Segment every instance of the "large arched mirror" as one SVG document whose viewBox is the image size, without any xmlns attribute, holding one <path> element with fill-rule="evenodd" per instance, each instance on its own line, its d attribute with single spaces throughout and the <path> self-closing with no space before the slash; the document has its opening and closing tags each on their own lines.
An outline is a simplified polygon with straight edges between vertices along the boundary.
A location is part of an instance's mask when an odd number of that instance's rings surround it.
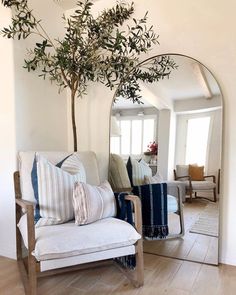
<svg viewBox="0 0 236 295">
<path fill-rule="evenodd" d="M 118 155 L 125 164 L 130 156 L 138 161 L 145 161 L 151 170 L 152 175 L 156 175 L 165 182 L 171 183 L 175 182 L 179 183 L 178 194 L 182 194 L 182 202 L 183 224 L 179 220 L 179 214 L 168 214 L 169 235 L 173 234 L 173 238 L 166 237 L 165 239 L 144 240 L 144 252 L 170 257 L 210 264 L 218 264 L 218 236 L 219 210 L 221 163 L 222 133 L 222 95 L 219 85 L 210 71 L 202 64 L 191 57 L 175 54 L 168 54 L 167 56 L 176 62 L 177 68 L 170 71 L 169 76 L 154 83 L 140 83 L 142 105 L 118 96 L 112 106 L 110 130 L 110 153 Z M 186 185 L 189 179 L 182 177 L 191 175 L 192 187 Z M 184 226 L 184 234 L 178 235 L 182 225 Z M 213 183 L 208 192 L 206 187 L 209 182 Z M 203 187 L 199 188 L 200 182 L 204 180 Z M 177 172 L 181 173 L 178 178 Z"/>
</svg>

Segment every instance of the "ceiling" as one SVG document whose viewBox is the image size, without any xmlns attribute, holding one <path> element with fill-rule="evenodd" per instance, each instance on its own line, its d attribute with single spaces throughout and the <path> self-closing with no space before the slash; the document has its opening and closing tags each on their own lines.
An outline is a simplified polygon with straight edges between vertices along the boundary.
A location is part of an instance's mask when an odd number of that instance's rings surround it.
<svg viewBox="0 0 236 295">
<path fill-rule="evenodd" d="M 177 55 L 171 55 L 172 59 L 175 61 L 178 66 L 177 70 L 172 70 L 169 79 L 164 79 L 159 81 L 158 85 L 153 84 L 152 86 L 157 89 L 157 87 L 162 89 L 165 93 L 169 99 L 174 100 L 191 99 L 196 98 L 200 98 L 204 97 L 209 99 L 212 97 L 220 94 L 220 90 L 218 85 L 215 79 L 208 69 L 197 61 L 191 58 L 185 56 Z"/>
</svg>

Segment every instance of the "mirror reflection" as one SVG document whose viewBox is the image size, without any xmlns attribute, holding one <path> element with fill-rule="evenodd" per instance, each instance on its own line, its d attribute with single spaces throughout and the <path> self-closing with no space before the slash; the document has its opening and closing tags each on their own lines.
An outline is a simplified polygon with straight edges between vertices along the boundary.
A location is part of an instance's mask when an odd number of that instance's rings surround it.
<svg viewBox="0 0 236 295">
<path fill-rule="evenodd" d="M 222 127 L 222 95 L 218 83 L 208 69 L 198 61 L 189 57 L 175 54 L 170 56 L 177 65 L 177 69 L 171 71 L 170 76 L 155 83 L 140 83 L 142 100 L 143 104 L 135 104 L 131 101 L 124 98 L 118 97 L 112 107 L 110 129 L 110 169 L 109 178 L 114 189 L 124 191 L 135 186 L 153 183 L 167 183 L 167 220 L 169 233 L 163 238 L 144 238 L 144 252 L 170 257 L 210 264 L 218 264 L 218 233 L 220 186 Z M 125 171 L 114 166 L 117 162 L 117 156 L 128 168 L 131 166 L 132 173 Z M 139 175 L 135 175 L 140 168 Z M 128 174 L 130 182 L 127 181 Z"/>
</svg>

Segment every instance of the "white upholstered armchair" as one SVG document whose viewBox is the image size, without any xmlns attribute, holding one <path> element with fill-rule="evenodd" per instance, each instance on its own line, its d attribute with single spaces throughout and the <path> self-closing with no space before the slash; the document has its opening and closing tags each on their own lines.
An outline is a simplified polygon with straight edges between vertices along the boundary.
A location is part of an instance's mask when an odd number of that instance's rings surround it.
<svg viewBox="0 0 236 295">
<path fill-rule="evenodd" d="M 71 158 L 71 154 L 64 152 L 40 152 L 36 161 L 35 152 L 20 152 L 19 157 L 19 172 L 15 172 L 14 177 L 16 204 L 17 258 L 25 288 L 26 294 L 37 295 L 37 278 L 43 276 L 91 266 L 86 263 L 93 263 L 134 254 L 136 258 L 136 265 L 135 270 L 130 271 L 133 284 L 137 287 L 143 285 L 143 255 L 141 234 L 142 227 L 140 201 L 138 197 L 127 195 L 126 199 L 133 202 L 135 215 L 135 228 L 125 221 L 109 216 L 109 207 L 103 207 L 103 213 L 106 217 L 90 223 L 82 225 L 75 224 L 73 212 L 70 210 L 72 199 L 67 190 L 74 181 L 78 178 L 86 176 L 86 182 L 91 185 L 85 188 L 92 191 L 93 186 L 98 186 L 100 181 L 96 156 L 93 152 L 72 153 L 80 162 L 78 171 Z M 83 217 L 91 218 L 91 212 L 87 211 Z M 27 248 L 27 255 L 22 255 L 22 247 Z M 113 199 L 110 198 L 107 204 L 113 205 Z M 47 207 L 42 201 L 46 196 Z M 98 202 L 95 211 L 100 206 Z M 70 215 L 66 220 L 66 214 Z M 50 211 L 46 212 L 51 205 Z M 33 186 L 37 184 L 37 189 Z"/>
</svg>

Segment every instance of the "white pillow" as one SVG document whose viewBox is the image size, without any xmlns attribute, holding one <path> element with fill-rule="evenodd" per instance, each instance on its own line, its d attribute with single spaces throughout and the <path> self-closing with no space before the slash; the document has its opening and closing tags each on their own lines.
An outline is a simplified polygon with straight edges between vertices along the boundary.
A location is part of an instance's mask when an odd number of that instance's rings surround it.
<svg viewBox="0 0 236 295">
<path fill-rule="evenodd" d="M 188 177 L 184 177 L 183 176 L 188 176 L 189 174 L 189 165 L 176 165 L 176 176 L 178 177 L 182 177 L 184 178 L 182 178 L 178 180 L 183 181 L 188 180 Z"/>
<path fill-rule="evenodd" d="M 133 157 L 129 157 L 127 164 L 127 169 L 130 180 L 132 186 L 138 186 L 144 184 L 144 179 L 145 175 L 149 177 L 153 176 L 152 175 L 152 171 L 148 164 L 143 160 L 137 161 L 138 160 L 131 158 Z"/>
<path fill-rule="evenodd" d="M 80 182 L 77 182 L 74 187 L 73 199 L 73 203 L 75 216 L 75 223 L 78 225 L 88 224 L 107 217 L 114 217 L 116 214 L 116 206 L 114 194 L 109 183 L 106 181 L 99 186 L 94 186 Z"/>
<path fill-rule="evenodd" d="M 163 178 L 158 171 L 154 176 L 149 176 L 145 175 L 144 180 L 145 184 L 150 184 L 161 183 L 165 182 L 163 180 Z"/>
<path fill-rule="evenodd" d="M 58 224 L 66 222 L 74 218 L 74 212 L 72 203 L 74 182 L 78 181 L 86 181 L 86 174 L 83 165 L 79 159 L 78 155 L 74 154 L 68 157 L 63 162 L 58 163 L 58 167 L 54 165 L 41 155 L 37 153 L 35 157 L 34 166 L 32 170 L 32 182 L 36 200 L 35 217 L 36 227 L 40 226 Z M 73 172 L 73 175 L 67 172 L 68 171 Z M 76 169 L 77 166 L 77 172 L 75 175 Z"/>
</svg>

